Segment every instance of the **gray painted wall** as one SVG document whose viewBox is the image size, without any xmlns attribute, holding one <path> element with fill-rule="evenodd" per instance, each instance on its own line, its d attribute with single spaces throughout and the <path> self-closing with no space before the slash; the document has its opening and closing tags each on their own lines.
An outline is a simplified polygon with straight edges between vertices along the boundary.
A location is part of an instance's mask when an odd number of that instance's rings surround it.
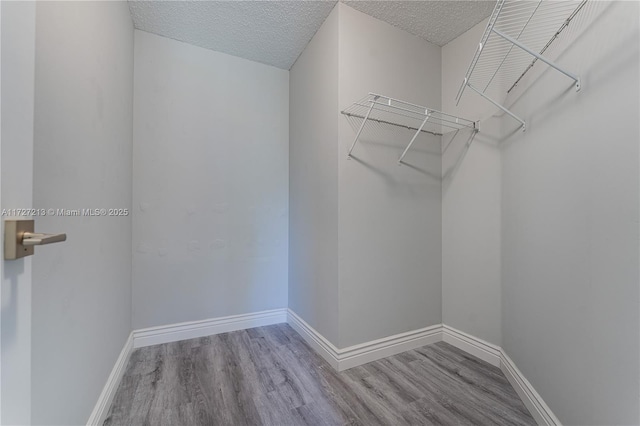
<svg viewBox="0 0 640 426">
<path fill-rule="evenodd" d="M 290 211 L 289 232 L 289 307 L 334 344 L 338 343 L 338 118 L 338 9 L 336 6 L 290 70 L 290 82 L 289 205 Z"/>
<path fill-rule="evenodd" d="M 133 49 L 133 26 L 126 2 L 39 2 L 36 8 L 35 115 L 33 194 L 35 208 L 131 208 Z M 83 424 L 87 420 L 131 330 L 131 217 L 46 217 L 36 218 L 36 230 L 44 232 L 67 232 L 68 242 L 37 248 L 33 259 L 32 334 L 32 424 Z"/>
<path fill-rule="evenodd" d="M 514 131 L 518 124 L 472 93 L 466 93 L 459 107 L 454 107 L 454 97 L 485 24 L 480 24 L 443 48 L 443 109 L 482 120 L 479 134 L 470 146 L 456 141 L 443 156 L 443 322 L 502 346 L 564 424 L 638 424 L 640 391 L 639 350 L 639 181 L 638 118 L 640 114 L 638 74 L 638 4 L 634 2 L 590 2 L 546 55 L 582 76 L 583 90 L 577 94 L 566 77 L 539 62 L 505 102 L 528 121 L 527 132 Z"/>
<path fill-rule="evenodd" d="M 288 198 L 288 71 L 204 49 L 141 31 L 135 31 L 133 193 L 133 329 L 287 307 Z"/>
<path fill-rule="evenodd" d="M 16 181 L 15 158 L 34 156 L 34 207 L 134 207 L 134 238 L 129 218 L 38 218 L 38 230 L 68 232 L 69 242 L 39 249 L 35 258 L 3 265 L 2 306 L 2 423 L 84 423 L 131 328 L 130 269 L 132 242 L 136 253 L 134 304 L 136 328 L 287 306 L 287 259 L 289 255 L 289 306 L 340 348 L 441 321 L 502 346 L 565 424 L 635 424 L 639 423 L 639 196 L 638 3 L 591 3 L 581 16 L 594 23 L 582 34 L 566 37 L 560 62 L 583 76 L 584 91 L 574 94 L 564 76 L 538 65 L 513 97 L 513 108 L 530 122 L 528 133 L 510 133 L 515 123 L 469 93 L 458 108 L 452 99 L 485 24 L 481 24 L 443 48 L 441 64 L 438 48 L 340 4 L 291 70 L 291 82 L 283 71 L 143 33 L 136 32 L 135 109 L 132 105 L 132 29 L 125 3 L 38 4 L 36 29 L 32 5 L 2 3 L 2 203 L 5 208 L 31 206 L 31 172 L 24 181 Z M 480 133 L 469 146 L 464 138 L 445 137 L 441 171 L 439 141 L 425 137 L 407 159 L 417 168 L 396 167 L 395 161 L 408 134 L 382 131 L 365 135 L 351 162 L 344 157 L 355 132 L 338 112 L 371 90 L 483 120 Z M 35 59 L 35 154 L 30 143 L 33 102 L 33 55 Z M 131 176 L 132 112 L 135 116 L 135 167 Z M 287 181 L 291 215 L 287 235 Z M 442 207 L 440 201 L 439 176 L 443 177 Z M 442 272 L 438 267 L 442 237 Z"/>
<path fill-rule="evenodd" d="M 412 166 L 397 166 L 397 160 L 413 135 L 412 131 L 386 126 L 369 126 L 353 151 L 355 159 L 347 160 L 346 155 L 355 135 L 355 130 L 344 116 L 334 109 L 339 125 L 339 146 L 336 152 L 339 166 L 339 305 L 340 329 L 339 348 L 441 323 L 441 232 L 440 137 L 422 134 L 404 160 Z M 344 109 L 371 91 L 440 110 L 441 94 L 441 68 L 440 47 L 339 3 L 339 108 Z"/>
<path fill-rule="evenodd" d="M 440 137 L 422 135 L 406 159 L 412 166 L 398 167 L 396 161 L 413 134 L 409 131 L 377 127 L 375 131 L 365 130 L 351 160 L 345 158 L 357 129 L 339 111 L 372 91 L 440 108 L 440 48 L 342 4 L 338 4 L 291 69 L 290 170 L 290 263 L 289 307 L 339 348 L 441 323 L 440 190 Z M 425 81 L 425 73 L 435 77 Z"/>
<path fill-rule="evenodd" d="M 501 170 L 498 144 L 501 127 L 499 117 L 494 116 L 497 109 L 470 89 L 466 91 L 460 103 L 456 105 L 455 98 L 474 52 L 486 26 L 486 19 L 442 48 L 442 110 L 472 120 L 481 120 L 479 132 L 473 137 L 472 132 L 449 133 L 443 137 L 442 172 L 442 314 L 444 323 L 497 345 L 501 344 Z M 497 93 L 491 92 L 490 96 L 497 97 Z"/>
<path fill-rule="evenodd" d="M 35 34 L 35 2 L 0 2 L 1 26 L 1 80 L 2 89 L 1 108 L 2 112 L 0 153 L 1 161 L 1 193 L 0 204 L 6 209 L 33 208 L 33 133 Z M 32 258 L 24 258 L 9 262 L 0 261 L 2 272 L 2 284 L 0 290 L 1 310 L 1 368 L 2 372 L 1 391 L 1 424 L 31 424 L 31 337 Z M 4 249 L 4 244 L 0 244 L 0 251 Z"/>
<path fill-rule="evenodd" d="M 580 36 L 569 31 L 563 42 L 567 48 L 557 61 L 582 76 L 583 90 L 576 94 L 567 78 L 553 70 L 547 70 L 529 84 L 524 84 L 512 108 L 530 123 L 527 133 L 518 132 L 502 145 L 503 291 L 503 348 L 564 424 L 636 424 L 640 423 L 639 282 L 639 127 L 639 7 L 637 2 L 587 3 L 575 29 L 593 22 Z M 514 127 L 513 121 L 503 120 L 505 133 Z"/>
</svg>

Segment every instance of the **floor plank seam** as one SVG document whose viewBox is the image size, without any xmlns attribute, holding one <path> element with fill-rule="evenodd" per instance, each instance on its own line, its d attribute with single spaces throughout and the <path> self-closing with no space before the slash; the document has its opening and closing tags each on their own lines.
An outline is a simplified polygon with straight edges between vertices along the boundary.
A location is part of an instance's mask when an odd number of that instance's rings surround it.
<svg viewBox="0 0 640 426">
<path fill-rule="evenodd" d="M 481 360 L 465 364 L 474 357 L 447 343 L 441 341 L 397 354 L 340 372 L 331 367 L 293 328 L 286 324 L 277 324 L 136 349 L 132 354 L 104 425 L 137 424 L 171 425 L 230 424 L 255 424 L 302 425 L 465 424 L 532 425 L 536 423 L 500 369 Z"/>
</svg>

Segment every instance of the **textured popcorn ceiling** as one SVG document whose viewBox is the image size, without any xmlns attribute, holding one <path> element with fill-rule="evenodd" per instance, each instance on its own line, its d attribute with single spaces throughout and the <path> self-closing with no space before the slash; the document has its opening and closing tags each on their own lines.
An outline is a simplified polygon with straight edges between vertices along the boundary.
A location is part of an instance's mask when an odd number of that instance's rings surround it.
<svg viewBox="0 0 640 426">
<path fill-rule="evenodd" d="M 420 0 L 408 1 L 378 1 L 344 0 L 343 3 L 355 9 L 386 22 L 438 45 L 443 46 L 463 33 L 490 15 L 495 5 L 496 1 L 459 1 L 455 0 L 443 1 Z"/>
<path fill-rule="evenodd" d="M 135 28 L 202 47 L 267 64 L 288 70 L 329 14 L 336 2 L 330 1 L 129 1 Z"/>
<path fill-rule="evenodd" d="M 326 18 L 336 3 L 332 0 L 318 1 L 300 0 L 278 1 L 267 0 L 257 1 L 148 1 L 130 0 L 129 4 L 135 28 L 202 47 L 274 66 L 288 70 Z M 491 13 L 495 1 L 427 1 L 343 1 L 347 5 L 439 45 L 445 44 L 470 28 Z"/>
</svg>

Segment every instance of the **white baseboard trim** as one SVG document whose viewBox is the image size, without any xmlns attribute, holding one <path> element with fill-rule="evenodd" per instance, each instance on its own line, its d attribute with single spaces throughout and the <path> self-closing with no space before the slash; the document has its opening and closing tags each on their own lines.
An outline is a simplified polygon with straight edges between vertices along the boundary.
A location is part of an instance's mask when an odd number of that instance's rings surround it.
<svg viewBox="0 0 640 426">
<path fill-rule="evenodd" d="M 501 369 L 539 425 L 561 426 L 561 423 L 541 397 L 508 356 L 502 348 L 470 335 L 447 325 L 439 324 L 340 349 L 334 345 L 290 309 L 283 308 L 271 310 L 199 321 L 195 321 L 137 330 L 131 333 L 125 344 L 90 416 L 87 425 L 101 425 L 104 421 L 123 375 L 132 351 L 136 348 L 177 341 L 286 322 L 317 352 L 336 370 L 341 371 L 433 343 L 444 341 Z"/>
<path fill-rule="evenodd" d="M 288 308 L 287 317 L 287 322 L 311 347 L 331 365 L 334 369 L 339 370 L 339 349 L 313 328 L 301 318 L 293 311 Z"/>
<path fill-rule="evenodd" d="M 561 426 L 561 423 L 541 397 L 517 368 L 513 362 L 500 347 L 449 326 L 441 324 L 384 338 L 345 348 L 340 350 L 289 308 L 287 316 L 287 323 L 317 352 L 336 370 L 341 371 L 386 357 L 440 341 L 444 341 L 460 349 L 501 369 L 528 409 L 538 424 L 548 426 Z"/>
<path fill-rule="evenodd" d="M 143 329 L 133 331 L 129 336 L 111 372 L 87 423 L 88 426 L 103 425 L 118 387 L 123 376 L 132 351 L 136 348 L 206 336 L 250 328 L 287 322 L 287 308 L 277 309 L 198 321 L 187 322 Z"/>
<path fill-rule="evenodd" d="M 552 426 L 560 426 L 561 424 L 559 420 L 537 392 L 516 366 L 507 354 L 501 348 L 500 353 L 500 368 L 507 378 L 535 420 L 539 425 Z"/>
<path fill-rule="evenodd" d="M 87 426 L 102 425 L 105 420 L 116 392 L 124 374 L 128 362 L 133 349 L 133 333 L 130 334 L 112 370 L 93 410 L 87 422 Z"/>
<path fill-rule="evenodd" d="M 443 341 L 452 345 L 460 349 L 497 367 L 500 367 L 500 357 L 501 349 L 497 346 L 478 338 L 449 326 L 443 324 Z"/>
<path fill-rule="evenodd" d="M 442 340 L 442 326 L 439 324 L 407 332 L 394 335 L 368 342 L 340 349 L 334 345 L 301 318 L 289 308 L 288 313 L 288 324 L 301 335 L 305 341 L 321 355 L 331 366 L 340 371 L 423 346 L 437 342 Z"/>
<path fill-rule="evenodd" d="M 526 378 L 522 374 L 502 348 L 449 326 L 443 324 L 443 341 L 448 343 L 495 366 L 499 367 L 521 399 L 535 420 L 539 425 L 552 426 L 560 426 L 561 423 L 541 397 Z"/>
<path fill-rule="evenodd" d="M 441 324 L 435 325 L 415 330 L 394 335 L 341 349 L 339 371 L 340 371 L 380 359 L 441 341 L 442 339 L 442 328 Z"/>
<path fill-rule="evenodd" d="M 277 309 L 245 314 L 210 319 L 197 321 L 186 322 L 142 329 L 133 331 L 133 347 L 137 348 L 195 338 L 208 336 L 222 333 L 287 322 L 287 308 Z"/>
</svg>

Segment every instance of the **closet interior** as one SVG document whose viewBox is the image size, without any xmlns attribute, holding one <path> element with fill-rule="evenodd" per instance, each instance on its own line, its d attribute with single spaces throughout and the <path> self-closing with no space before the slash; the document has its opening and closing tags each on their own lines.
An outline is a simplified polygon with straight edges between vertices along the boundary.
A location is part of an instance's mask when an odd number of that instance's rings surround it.
<svg viewBox="0 0 640 426">
<path fill-rule="evenodd" d="M 637 1 L 543 0 L 444 1 L 126 1 L 98 2 L 1 2 L 0 200 L 4 221 L 33 220 L 33 234 L 56 232 L 67 239 L 16 257 L 4 252 L 0 292 L 0 424 L 333 424 L 640 424 L 640 84 L 640 7 Z M 4 212 L 33 212 L 28 218 Z"/>
</svg>

